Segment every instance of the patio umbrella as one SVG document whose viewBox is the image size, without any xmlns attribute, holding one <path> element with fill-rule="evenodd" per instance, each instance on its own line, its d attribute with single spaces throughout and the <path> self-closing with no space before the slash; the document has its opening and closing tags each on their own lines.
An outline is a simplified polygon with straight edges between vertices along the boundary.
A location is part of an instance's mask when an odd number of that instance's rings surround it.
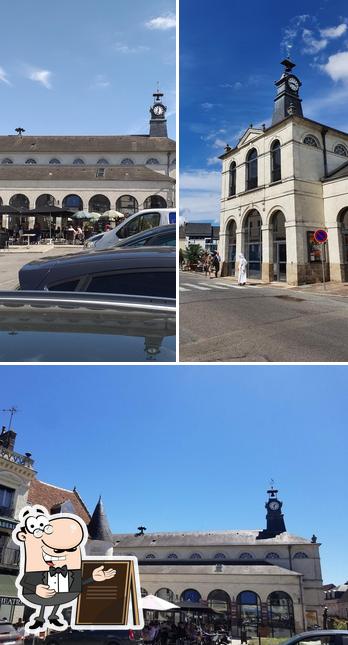
<svg viewBox="0 0 348 645">
<path fill-rule="evenodd" d="M 115 210 L 109 210 L 102 213 L 101 217 L 103 218 L 114 219 L 118 218 L 122 219 L 126 216 L 122 213 Z"/>
<path fill-rule="evenodd" d="M 141 602 L 143 610 L 166 611 L 174 609 L 178 609 L 180 608 L 176 605 L 156 596 L 150 594 L 144 597 Z"/>
<path fill-rule="evenodd" d="M 73 214 L 73 217 L 76 219 L 88 219 L 86 220 L 95 219 L 99 219 L 101 216 L 101 214 L 96 212 L 90 212 L 82 210 L 83 211 L 78 211 Z"/>
<path fill-rule="evenodd" d="M 45 206 L 37 207 L 33 209 L 22 211 L 21 214 L 26 216 L 45 215 L 49 215 L 49 236 L 51 241 L 51 231 L 52 215 L 57 216 L 71 215 L 71 211 L 67 209 L 52 205 L 53 206 Z"/>
<path fill-rule="evenodd" d="M 21 210 L 12 206 L 8 205 L 0 205 L 0 214 L 20 214 L 21 212 Z"/>
</svg>

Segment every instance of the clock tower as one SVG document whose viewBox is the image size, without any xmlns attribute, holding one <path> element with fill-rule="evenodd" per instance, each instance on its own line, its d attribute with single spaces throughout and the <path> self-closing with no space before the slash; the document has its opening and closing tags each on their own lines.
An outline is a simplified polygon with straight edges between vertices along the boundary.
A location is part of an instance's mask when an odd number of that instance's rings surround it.
<svg viewBox="0 0 348 645">
<path fill-rule="evenodd" d="M 266 518 L 267 524 L 267 528 L 259 532 L 257 539 L 266 539 L 273 538 L 286 531 L 284 520 L 284 517 L 281 511 L 282 507 L 282 502 L 277 497 L 278 490 L 274 489 L 272 484 L 271 487 L 267 492 L 268 496 L 268 500 L 265 505 L 267 512 Z"/>
<path fill-rule="evenodd" d="M 284 66 L 284 71 L 280 79 L 275 82 L 277 89 L 277 94 L 274 103 L 274 107 L 272 121 L 272 125 L 274 125 L 292 114 L 303 117 L 303 115 L 301 103 L 302 101 L 299 96 L 299 89 L 302 85 L 300 80 L 295 75 L 292 70 L 296 65 L 287 58 L 283 60 L 281 64 Z"/>
<path fill-rule="evenodd" d="M 167 123 L 165 115 L 167 109 L 162 100 L 163 94 L 157 90 L 157 92 L 153 94 L 154 102 L 150 109 L 151 118 L 150 121 L 150 136 L 157 137 L 167 137 Z"/>
</svg>

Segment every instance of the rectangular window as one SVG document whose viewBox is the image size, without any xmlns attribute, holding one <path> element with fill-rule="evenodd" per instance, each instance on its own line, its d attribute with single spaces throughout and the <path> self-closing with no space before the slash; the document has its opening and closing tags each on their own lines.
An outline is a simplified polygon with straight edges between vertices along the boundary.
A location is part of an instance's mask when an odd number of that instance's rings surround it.
<svg viewBox="0 0 348 645">
<path fill-rule="evenodd" d="M 13 501 L 15 490 L 4 486 L 0 485 L 0 512 L 5 509 L 11 509 Z"/>
<path fill-rule="evenodd" d="M 97 178 L 100 177 L 104 177 L 105 173 L 105 168 L 97 168 L 96 172 L 96 176 Z"/>
</svg>

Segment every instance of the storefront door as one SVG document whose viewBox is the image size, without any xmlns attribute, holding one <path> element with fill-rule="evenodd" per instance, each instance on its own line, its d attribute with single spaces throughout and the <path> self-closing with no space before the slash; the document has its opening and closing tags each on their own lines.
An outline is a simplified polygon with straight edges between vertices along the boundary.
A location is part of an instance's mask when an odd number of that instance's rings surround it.
<svg viewBox="0 0 348 645">
<path fill-rule="evenodd" d="M 344 281 L 348 283 L 348 230 L 343 229 L 342 232 L 343 255 L 344 271 Z"/>
<path fill-rule="evenodd" d="M 282 241 L 275 241 L 273 249 L 274 249 L 274 281 L 286 281 L 286 260 L 287 262 L 286 253 L 286 241 L 280 240 Z"/>
<path fill-rule="evenodd" d="M 261 261 L 262 263 L 261 257 L 262 247 L 261 243 L 249 243 L 247 247 L 247 259 L 248 263 L 247 268 L 247 274 L 249 278 L 261 279 Z"/>
</svg>

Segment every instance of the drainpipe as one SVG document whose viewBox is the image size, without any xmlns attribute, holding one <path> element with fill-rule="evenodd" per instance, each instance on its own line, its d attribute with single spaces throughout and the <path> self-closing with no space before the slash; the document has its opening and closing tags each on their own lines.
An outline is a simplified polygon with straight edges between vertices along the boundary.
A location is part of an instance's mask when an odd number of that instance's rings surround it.
<svg viewBox="0 0 348 645">
<path fill-rule="evenodd" d="M 170 152 L 167 152 L 167 175 L 169 176 L 170 160 Z"/>
<path fill-rule="evenodd" d="M 321 132 L 323 144 L 323 149 L 324 169 L 324 177 L 327 177 L 328 175 L 327 158 L 326 139 L 326 135 L 328 131 L 328 128 L 322 127 Z"/>
<path fill-rule="evenodd" d="M 292 564 L 291 553 L 291 545 L 288 545 L 289 561 L 289 566 L 290 570 L 293 570 Z"/>
</svg>

